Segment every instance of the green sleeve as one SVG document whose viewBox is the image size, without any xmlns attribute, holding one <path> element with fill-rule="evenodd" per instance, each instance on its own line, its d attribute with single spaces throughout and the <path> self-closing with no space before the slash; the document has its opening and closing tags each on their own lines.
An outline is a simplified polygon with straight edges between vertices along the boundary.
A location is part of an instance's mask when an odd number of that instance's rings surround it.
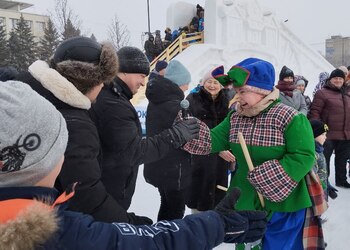
<svg viewBox="0 0 350 250">
<path fill-rule="evenodd" d="M 211 130 L 211 140 L 212 146 L 211 153 L 216 153 L 221 151 L 230 149 L 229 144 L 230 123 L 230 118 L 232 113 L 231 111 L 227 116 L 222 122 L 212 129 Z"/>
<path fill-rule="evenodd" d="M 282 166 L 289 176 L 293 179 L 298 182 L 312 169 L 315 159 L 315 150 L 313 134 L 311 126 L 309 122 L 306 117 L 302 114 L 297 114 L 293 119 L 286 128 L 284 134 L 285 138 L 286 152 L 283 157 L 283 158 L 279 160 Z"/>
</svg>

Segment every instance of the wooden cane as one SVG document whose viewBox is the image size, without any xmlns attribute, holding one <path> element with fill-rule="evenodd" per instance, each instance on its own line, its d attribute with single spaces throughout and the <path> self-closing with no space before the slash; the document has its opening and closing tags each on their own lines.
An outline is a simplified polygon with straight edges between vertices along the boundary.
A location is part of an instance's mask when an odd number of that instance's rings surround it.
<svg viewBox="0 0 350 250">
<path fill-rule="evenodd" d="M 227 192 L 228 190 L 228 188 L 220 185 L 216 185 L 216 187 L 220 190 Z"/>
<path fill-rule="evenodd" d="M 238 136 L 239 142 L 240 144 L 245 157 L 249 170 L 249 171 L 253 171 L 254 169 L 254 168 L 249 152 L 244 138 L 242 132 L 238 132 Z M 262 207 L 265 207 L 263 196 L 258 192 L 258 196 Z"/>
</svg>

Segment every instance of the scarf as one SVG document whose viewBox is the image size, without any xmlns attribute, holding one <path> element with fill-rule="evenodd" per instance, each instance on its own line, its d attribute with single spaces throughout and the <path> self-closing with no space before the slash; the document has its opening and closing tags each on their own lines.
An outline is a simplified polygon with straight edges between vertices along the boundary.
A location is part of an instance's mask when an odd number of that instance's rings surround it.
<svg viewBox="0 0 350 250">
<path fill-rule="evenodd" d="M 315 149 L 317 153 L 321 153 L 325 150 L 324 149 L 323 145 L 322 145 L 319 143 L 315 141 Z"/>
<path fill-rule="evenodd" d="M 279 98 L 279 90 L 275 88 L 274 88 L 272 92 L 261 100 L 261 101 L 256 104 L 252 107 L 243 110 L 238 102 L 237 103 L 235 108 L 239 114 L 239 115 L 249 117 L 253 117 L 257 115 L 263 111 L 267 108 L 275 101 Z"/>
<path fill-rule="evenodd" d="M 280 90 L 281 92 L 290 97 L 293 97 L 293 90 L 297 89 L 296 88 L 296 86 L 292 83 L 294 82 L 291 82 L 279 81 L 277 85 L 276 84 L 276 88 Z"/>
</svg>

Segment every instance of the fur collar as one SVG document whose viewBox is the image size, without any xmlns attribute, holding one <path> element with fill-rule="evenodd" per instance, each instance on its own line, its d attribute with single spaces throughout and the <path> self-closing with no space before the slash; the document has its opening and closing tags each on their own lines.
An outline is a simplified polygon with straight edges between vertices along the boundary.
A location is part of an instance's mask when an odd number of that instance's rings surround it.
<svg viewBox="0 0 350 250">
<path fill-rule="evenodd" d="M 256 116 L 266 109 L 267 108 L 274 102 L 279 98 L 279 90 L 276 88 L 274 88 L 272 92 L 255 105 L 252 107 L 248 109 L 242 110 L 238 102 L 237 101 L 236 108 L 236 109 L 240 116 L 252 117 Z"/>
<path fill-rule="evenodd" d="M 56 210 L 51 208 L 39 201 L 33 200 L 32 204 L 19 211 L 16 217 L 0 224 L 0 243 L 1 249 L 15 249 L 19 250 L 30 249 L 34 249 L 45 244 L 58 230 L 58 220 Z"/>
<path fill-rule="evenodd" d="M 69 105 L 74 107 L 88 110 L 91 106 L 91 101 L 83 94 L 70 82 L 55 70 L 49 67 L 49 66 L 45 61 L 38 60 L 29 66 L 29 71 L 32 76 L 38 81 L 56 97 L 63 102 Z"/>
</svg>

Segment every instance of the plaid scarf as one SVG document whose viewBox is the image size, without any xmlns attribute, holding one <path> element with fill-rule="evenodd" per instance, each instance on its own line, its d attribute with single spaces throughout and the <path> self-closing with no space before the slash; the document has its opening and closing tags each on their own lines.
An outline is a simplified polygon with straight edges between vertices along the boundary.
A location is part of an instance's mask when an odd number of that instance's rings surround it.
<svg viewBox="0 0 350 250">
<path fill-rule="evenodd" d="M 305 250 L 321 250 L 325 249 L 325 245 L 322 228 L 320 216 L 322 214 L 327 210 L 328 206 L 327 202 L 326 202 L 323 189 L 321 185 L 319 177 L 311 170 L 306 176 L 306 180 L 308 189 L 312 203 L 312 207 L 306 209 L 306 213 L 303 232 L 303 244 Z"/>
</svg>

